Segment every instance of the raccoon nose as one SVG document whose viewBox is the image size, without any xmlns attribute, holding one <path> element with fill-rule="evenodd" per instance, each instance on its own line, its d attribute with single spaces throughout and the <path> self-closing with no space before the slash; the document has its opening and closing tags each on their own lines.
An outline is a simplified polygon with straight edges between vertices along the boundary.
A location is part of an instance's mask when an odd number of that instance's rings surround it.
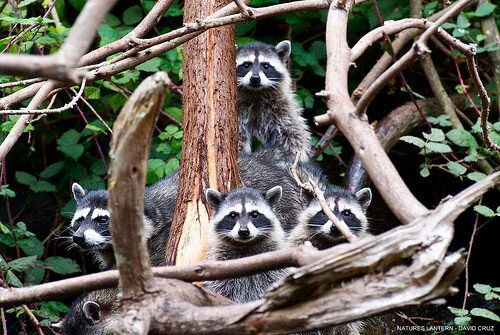
<svg viewBox="0 0 500 335">
<path fill-rule="evenodd" d="M 72 239 L 74 243 L 79 244 L 83 244 L 85 242 L 85 238 L 83 236 L 73 235 Z"/>
<path fill-rule="evenodd" d="M 336 236 L 340 235 L 340 233 L 338 229 L 335 225 L 332 225 L 331 229 L 330 230 L 330 235 L 332 236 Z"/>
<path fill-rule="evenodd" d="M 238 231 L 238 235 L 242 237 L 248 237 L 250 234 L 250 232 L 248 228 L 240 228 Z"/>
<path fill-rule="evenodd" d="M 256 85 L 254 84 L 259 84 L 261 80 L 259 75 L 252 75 L 250 78 L 250 83 Z"/>
</svg>

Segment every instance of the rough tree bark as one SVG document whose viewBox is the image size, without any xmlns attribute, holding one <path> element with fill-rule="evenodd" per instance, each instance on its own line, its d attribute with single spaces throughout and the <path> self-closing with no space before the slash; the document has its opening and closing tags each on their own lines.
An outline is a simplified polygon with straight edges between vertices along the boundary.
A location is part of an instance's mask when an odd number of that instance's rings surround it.
<svg viewBox="0 0 500 335">
<path fill-rule="evenodd" d="M 228 26 L 209 30 L 186 43 L 183 50 L 183 109 L 184 113 L 183 128 L 184 132 L 180 180 L 175 213 L 170 232 L 170 236 L 166 250 L 166 264 L 193 264 L 203 259 L 206 249 L 206 234 L 208 226 L 208 213 L 203 202 L 203 192 L 208 186 L 226 192 L 237 184 L 237 124 L 235 66 L 234 27 Z M 231 1 L 216 0 L 209 2 L 185 1 L 184 22 L 192 22 L 199 18 L 210 15 Z"/>
</svg>

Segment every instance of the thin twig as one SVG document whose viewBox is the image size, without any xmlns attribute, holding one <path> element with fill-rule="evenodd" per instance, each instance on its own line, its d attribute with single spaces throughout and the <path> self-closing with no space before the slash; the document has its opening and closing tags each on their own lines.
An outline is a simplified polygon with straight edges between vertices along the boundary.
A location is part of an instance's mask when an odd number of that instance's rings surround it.
<svg viewBox="0 0 500 335">
<path fill-rule="evenodd" d="M 38 320 L 29 308 L 28 306 L 23 304 L 21 306 L 25 312 L 29 317 L 35 325 L 38 333 L 40 335 L 45 335 L 42 330 L 41 327 L 41 326 Z"/>
<path fill-rule="evenodd" d="M 16 114 L 27 114 L 31 115 L 36 114 L 52 114 L 59 113 L 65 111 L 74 107 L 77 102 L 82 96 L 85 86 L 86 82 L 86 78 L 83 78 L 82 82 L 80 86 L 80 89 L 75 97 L 68 103 L 61 107 L 53 109 L 47 108 L 48 109 L 31 110 L 27 109 L 13 110 L 0 110 L 0 114 L 9 114 L 7 115 Z"/>
<path fill-rule="evenodd" d="M 474 56 L 467 56 L 467 62 L 468 68 L 472 79 L 481 100 L 481 125 L 483 132 L 483 138 L 488 148 L 492 149 L 490 150 L 500 151 L 500 146 L 492 142 L 489 136 L 490 131 L 488 125 L 488 121 L 490 100 L 487 92 L 480 78 Z"/>
<path fill-rule="evenodd" d="M 92 112 L 101 122 L 106 128 L 109 132 L 111 134 L 113 134 L 113 131 L 97 112 L 89 102 L 83 97 L 82 96 L 81 100 Z M 76 90 L 73 88 L 71 88 L 71 91 L 75 94 L 77 94 Z"/>
<path fill-rule="evenodd" d="M 335 125 L 331 124 L 326 131 L 322 136 L 318 142 L 315 147 L 315 150 L 312 156 L 312 159 L 315 160 L 325 149 L 328 144 L 338 132 L 338 130 L 335 126 Z"/>
<path fill-rule="evenodd" d="M 330 208 L 325 198 L 324 193 L 310 177 L 306 182 L 301 181 L 297 171 L 297 166 L 300 159 L 300 153 L 297 153 L 294 164 L 289 168 L 291 176 L 292 176 L 298 185 L 300 187 L 314 195 L 319 202 L 321 207 L 323 211 L 328 217 L 331 222 L 338 228 L 342 235 L 344 235 L 349 242 L 354 242 L 357 238 L 350 230 L 348 226 L 337 218 Z"/>
<path fill-rule="evenodd" d="M 22 86 L 30 85 L 32 84 L 47 80 L 44 78 L 32 78 L 34 79 L 29 79 L 18 81 L 0 84 L 0 89 L 11 88 L 11 87 Z"/>
<path fill-rule="evenodd" d="M 233 0 L 236 4 L 238 7 L 240 11 L 245 18 L 250 19 L 254 17 L 252 10 L 241 0 Z"/>
<path fill-rule="evenodd" d="M 469 243 L 469 246 L 465 262 L 465 278 L 464 297 L 463 302 L 462 309 L 465 309 L 468 296 L 469 284 L 469 262 L 472 248 L 477 229 L 479 218 L 479 213 L 476 213 L 475 223 L 474 221 L 473 229 Z M 482 200 L 482 196 L 477 204 L 481 205 Z"/>
</svg>

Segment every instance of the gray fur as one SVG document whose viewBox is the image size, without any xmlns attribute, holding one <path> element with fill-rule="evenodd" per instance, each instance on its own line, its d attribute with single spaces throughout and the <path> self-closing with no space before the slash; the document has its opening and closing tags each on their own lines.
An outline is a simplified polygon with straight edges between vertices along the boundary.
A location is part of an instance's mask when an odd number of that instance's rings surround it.
<svg viewBox="0 0 500 335">
<path fill-rule="evenodd" d="M 366 215 L 366 210 L 371 201 L 371 190 L 367 188 L 360 190 L 354 195 L 345 189 L 334 186 L 330 186 L 325 189 L 325 199 L 336 216 L 340 220 L 347 224 L 353 234 L 359 237 L 363 237 L 368 235 L 369 224 Z M 325 217 L 323 222 L 329 222 L 324 225 L 310 225 L 311 220 L 322 211 L 321 207 L 318 200 L 312 200 L 299 216 L 299 223 L 290 233 L 289 238 L 292 245 L 300 245 L 307 241 L 311 242 L 313 246 L 321 250 L 329 248 L 340 243 L 346 242 L 346 239 L 339 233 L 333 234 L 331 229 L 324 230 L 327 224 L 335 229 L 331 222 Z M 348 219 L 343 217 L 341 212 L 346 209 L 351 213 L 349 216 L 351 220 L 356 220 L 356 225 L 350 226 Z"/>
<path fill-rule="evenodd" d="M 105 289 L 84 294 L 77 298 L 72 304 L 68 313 L 62 323 L 63 335 L 111 335 L 115 333 L 119 320 L 119 301 L 117 297 L 118 289 Z"/>
<path fill-rule="evenodd" d="M 71 227 L 72 233 L 73 246 L 76 245 L 91 254 L 101 270 L 105 270 L 111 268 L 115 263 L 109 230 L 109 222 L 105 224 L 99 224 L 96 220 L 92 219 L 92 214 L 97 208 L 103 211 L 108 211 L 108 194 L 106 190 L 101 190 L 85 192 L 81 186 L 74 182 L 72 189 L 77 203 L 75 213 Z M 178 173 L 174 173 L 145 189 L 144 200 L 144 217 L 146 238 L 148 239 L 148 246 L 152 266 L 159 266 L 164 264 L 164 246 L 165 242 L 168 238 L 171 221 L 172 221 L 178 184 Z M 73 223 L 77 218 L 79 211 L 88 208 L 92 208 L 82 221 L 77 229 Z M 96 243 L 86 236 L 89 229 L 96 231 L 103 239 L 103 243 Z"/>
<path fill-rule="evenodd" d="M 282 190 L 281 200 L 276 203 L 274 213 L 287 233 L 297 225 L 299 216 L 302 211 L 312 200 L 312 196 L 299 187 L 290 175 L 288 169 L 293 163 L 289 155 L 278 149 L 262 149 L 251 154 L 241 153 L 238 162 L 244 186 L 251 187 L 264 192 L 276 185 L 281 186 Z M 167 241 L 174 210 L 178 184 L 178 172 L 175 173 L 146 188 L 144 201 L 145 205 L 144 215 L 146 224 L 153 228 L 146 231 L 149 238 L 148 247 L 152 264 L 156 266 L 164 265 L 165 246 Z M 105 230 L 103 234 L 107 241 L 101 245 L 83 243 L 72 243 L 89 252 L 98 263 L 101 270 L 108 269 L 115 264 L 110 236 L 107 225 L 100 227 Z M 76 211 L 88 207 L 96 207 L 104 210 L 108 210 L 108 195 L 106 190 L 86 191 L 82 189 L 84 194 L 77 203 Z M 326 177 L 316 164 L 308 162 L 299 162 L 297 170 L 301 179 L 312 178 L 320 185 L 327 184 Z M 97 223 L 87 219 L 87 226 L 81 229 L 85 230 L 91 228 L 98 230 Z M 75 234 L 83 235 L 76 229 L 72 229 L 72 238 L 75 239 Z"/>
<path fill-rule="evenodd" d="M 257 139 L 265 146 L 281 146 L 285 151 L 294 156 L 298 151 L 301 155 L 301 161 L 308 161 L 311 151 L 310 138 L 311 134 L 306 121 L 302 116 L 302 109 L 296 100 L 292 89 L 290 73 L 287 68 L 286 63 L 290 53 L 290 41 L 282 41 L 275 47 L 261 43 L 253 43 L 239 46 L 237 50 L 238 96 L 239 122 L 239 147 L 240 151 L 252 152 L 252 139 Z M 259 86 L 251 85 L 244 69 L 238 70 L 244 62 L 253 62 L 254 66 L 247 73 L 251 71 L 262 79 Z M 276 78 L 267 77 L 260 65 L 268 62 L 277 72 Z"/>
<path fill-rule="evenodd" d="M 273 203 L 279 200 L 279 194 L 282 188 L 273 188 L 264 193 L 250 188 L 240 188 L 226 194 L 222 194 L 222 200 L 214 206 L 210 224 L 210 232 L 208 238 L 208 247 L 207 260 L 223 260 L 241 258 L 265 252 L 284 249 L 288 247 L 284 232 L 279 221 L 273 212 Z M 240 278 L 224 280 L 208 281 L 204 283 L 207 288 L 224 296 L 233 301 L 240 303 L 256 300 L 262 298 L 269 287 L 287 274 L 287 270 L 276 270 Z M 265 217 L 272 227 L 256 228 L 258 232 L 253 235 L 251 240 L 247 242 L 228 232 L 216 231 L 216 225 L 224 219 L 231 213 L 235 211 L 240 215 L 235 221 L 235 227 L 242 227 L 245 223 L 244 209 L 238 210 L 238 208 L 255 209 L 260 213 L 260 217 Z M 210 190 L 206 194 L 214 194 Z"/>
</svg>

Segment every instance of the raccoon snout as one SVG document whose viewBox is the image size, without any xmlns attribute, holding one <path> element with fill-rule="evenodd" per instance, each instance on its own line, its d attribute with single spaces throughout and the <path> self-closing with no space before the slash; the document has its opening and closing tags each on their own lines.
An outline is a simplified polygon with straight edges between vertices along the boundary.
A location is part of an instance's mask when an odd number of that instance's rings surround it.
<svg viewBox="0 0 500 335">
<path fill-rule="evenodd" d="M 259 75 L 255 75 L 255 74 L 250 77 L 250 84 L 253 86 L 258 86 L 260 84 L 261 80 Z"/>
<path fill-rule="evenodd" d="M 249 237 L 250 233 L 250 230 L 247 228 L 240 228 L 238 231 L 238 235 L 243 238 L 245 238 Z"/>
</svg>

